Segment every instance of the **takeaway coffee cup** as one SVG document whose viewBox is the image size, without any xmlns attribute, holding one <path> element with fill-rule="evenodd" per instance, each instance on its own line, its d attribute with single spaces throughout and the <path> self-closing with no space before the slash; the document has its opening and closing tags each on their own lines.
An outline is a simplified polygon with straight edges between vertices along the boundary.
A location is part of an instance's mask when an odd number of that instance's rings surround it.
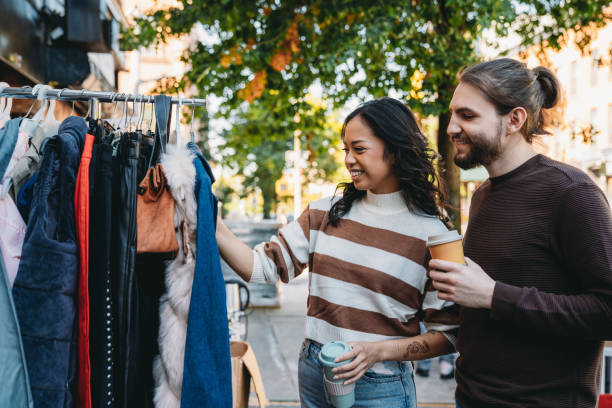
<svg viewBox="0 0 612 408">
<path fill-rule="evenodd" d="M 465 260 L 463 252 L 462 237 L 455 229 L 444 233 L 431 236 L 428 237 L 427 244 L 431 254 L 432 259 L 440 259 L 458 263 L 465 264 Z"/>
<path fill-rule="evenodd" d="M 335 374 L 332 369 L 343 365 L 349 363 L 352 359 L 336 363 L 334 360 L 339 356 L 351 350 L 351 347 L 346 343 L 342 341 L 333 341 L 325 344 L 322 348 L 319 354 L 319 360 L 324 368 L 324 375 L 325 385 L 333 405 L 337 408 L 348 408 L 353 406 L 355 402 L 355 383 L 344 385 L 345 379 L 333 379 Z"/>
</svg>

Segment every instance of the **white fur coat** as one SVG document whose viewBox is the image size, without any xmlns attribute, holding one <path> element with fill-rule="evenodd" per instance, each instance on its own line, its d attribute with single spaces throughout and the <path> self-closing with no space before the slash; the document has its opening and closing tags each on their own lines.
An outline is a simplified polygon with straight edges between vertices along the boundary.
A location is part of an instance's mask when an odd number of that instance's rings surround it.
<svg viewBox="0 0 612 408">
<path fill-rule="evenodd" d="M 174 222 L 179 248 L 177 256 L 167 267 L 165 273 L 166 293 L 160 298 L 160 324 L 158 340 L 160 355 L 155 358 L 153 368 L 155 382 L 154 401 L 156 408 L 180 408 L 186 334 L 195 263 L 197 216 L 197 204 L 194 192 L 195 178 L 194 155 L 184 146 L 168 145 L 166 153 L 162 157 L 161 162 L 173 197 L 175 201 Z"/>
</svg>

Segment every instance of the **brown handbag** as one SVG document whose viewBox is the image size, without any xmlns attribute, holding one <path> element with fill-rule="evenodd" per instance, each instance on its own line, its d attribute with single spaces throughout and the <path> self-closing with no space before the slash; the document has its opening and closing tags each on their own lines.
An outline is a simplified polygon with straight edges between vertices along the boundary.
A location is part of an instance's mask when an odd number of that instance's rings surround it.
<svg viewBox="0 0 612 408">
<path fill-rule="evenodd" d="M 178 244 L 174 227 L 174 201 L 168 188 L 167 181 L 161 163 L 149 168 L 139 187 L 137 199 L 137 253 L 161 253 L 178 251 Z"/>
</svg>

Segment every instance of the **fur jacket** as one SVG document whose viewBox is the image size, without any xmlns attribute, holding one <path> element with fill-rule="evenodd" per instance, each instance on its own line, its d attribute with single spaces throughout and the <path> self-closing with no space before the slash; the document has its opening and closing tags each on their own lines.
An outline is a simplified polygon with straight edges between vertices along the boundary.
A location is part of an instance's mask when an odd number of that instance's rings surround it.
<svg viewBox="0 0 612 408">
<path fill-rule="evenodd" d="M 197 202 L 194 194 L 195 178 L 194 156 L 185 146 L 169 145 L 161 160 L 172 196 L 175 200 L 174 215 L 174 225 L 179 248 L 176 258 L 168 264 L 165 273 L 166 293 L 160 298 L 160 326 L 158 340 L 160 355 L 154 359 L 153 372 L 155 381 L 154 402 L 156 408 L 179 408 L 181 404 L 181 395 L 188 316 L 194 274 L 195 262 L 197 218 Z"/>
</svg>

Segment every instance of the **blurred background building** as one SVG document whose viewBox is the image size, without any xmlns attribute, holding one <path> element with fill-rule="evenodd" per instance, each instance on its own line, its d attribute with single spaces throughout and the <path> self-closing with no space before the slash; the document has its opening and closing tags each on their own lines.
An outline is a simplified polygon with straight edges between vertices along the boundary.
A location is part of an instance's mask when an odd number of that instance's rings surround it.
<svg viewBox="0 0 612 408">
<path fill-rule="evenodd" d="M 128 24 L 119 0 L 0 0 L 0 79 L 12 86 L 21 86 L 39 84 L 48 84 L 55 88 L 67 87 L 109 91 L 116 90 L 118 72 L 126 68 L 123 54 L 119 48 L 120 27 Z M 15 112 L 26 111 L 30 103 L 22 100 L 15 103 Z M 58 111 L 66 108 L 58 104 Z"/>
<path fill-rule="evenodd" d="M 552 114 L 552 135 L 542 137 L 538 144 L 538 149 L 545 154 L 558 160 L 571 164 L 584 170 L 608 196 L 608 200 L 612 199 L 612 22 L 603 27 L 591 30 L 592 41 L 588 50 L 581 52 L 575 44 L 577 36 L 571 31 L 567 37 L 565 45 L 560 51 L 553 51 L 547 48 L 534 47 L 517 53 L 518 57 L 524 60 L 531 66 L 543 65 L 548 67 L 557 75 L 564 89 L 564 99 L 558 111 Z"/>
</svg>

